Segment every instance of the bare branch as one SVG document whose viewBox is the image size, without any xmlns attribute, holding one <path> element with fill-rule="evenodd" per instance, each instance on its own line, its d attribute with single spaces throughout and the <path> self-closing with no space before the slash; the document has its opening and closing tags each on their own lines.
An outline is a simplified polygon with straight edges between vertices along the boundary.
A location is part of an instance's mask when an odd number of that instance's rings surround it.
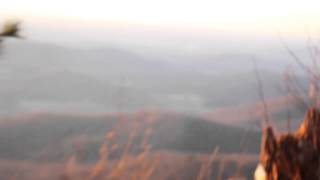
<svg viewBox="0 0 320 180">
<path fill-rule="evenodd" d="M 301 68 L 310 74 L 311 75 L 315 77 L 313 78 L 319 79 L 317 75 L 317 74 L 314 73 L 311 68 L 308 67 L 308 65 L 304 64 L 296 54 L 288 45 L 283 39 L 281 35 L 279 34 L 278 33 L 279 37 L 278 35 L 280 41 L 283 46 L 287 51 L 289 54 Z"/>
<path fill-rule="evenodd" d="M 264 114 L 265 125 L 269 125 L 269 121 L 268 106 L 265 100 L 265 97 L 263 89 L 263 85 L 260 75 L 256 62 L 255 58 L 253 56 L 252 60 L 254 67 L 255 76 L 258 84 L 258 90 L 260 98 L 261 99 L 263 104 Z"/>
</svg>

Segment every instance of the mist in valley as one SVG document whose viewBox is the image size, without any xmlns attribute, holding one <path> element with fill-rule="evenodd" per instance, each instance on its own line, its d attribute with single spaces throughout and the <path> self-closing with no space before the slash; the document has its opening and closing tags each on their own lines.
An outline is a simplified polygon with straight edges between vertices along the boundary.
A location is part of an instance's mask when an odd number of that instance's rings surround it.
<svg viewBox="0 0 320 180">
<path fill-rule="evenodd" d="M 91 28 L 74 30 L 82 26 L 45 26 L 23 23 L 23 39 L 6 38 L 1 44 L 0 63 L 0 158 L 6 160 L 37 162 L 64 162 L 75 154 L 79 163 L 90 165 L 101 158 L 98 153 L 108 132 L 116 132 L 120 149 L 110 155 L 110 159 L 120 159 L 132 131 L 138 129 L 132 144 L 132 155 L 141 152 L 139 142 L 143 140 L 148 128 L 152 128 L 152 136 L 148 139 L 153 151 L 176 153 L 174 157 L 188 158 L 190 154 L 209 154 L 218 147 L 222 157 L 229 157 L 231 162 L 239 162 L 243 159 L 233 159 L 228 154 L 237 154 L 248 161 L 244 171 L 245 177 L 251 177 L 260 150 L 261 124 L 263 117 L 263 101 L 268 105 L 271 118 L 280 131 L 287 131 L 288 112 L 290 111 L 292 128 L 297 128 L 306 108 L 301 101 L 288 95 L 288 86 L 295 87 L 294 94 L 307 99 L 309 88 L 309 77 L 301 68 L 286 49 L 285 45 L 289 46 L 305 64 L 313 64 L 305 39 L 274 36 L 246 36 L 234 33 L 173 29 L 159 29 L 147 27 L 125 26 L 104 26 L 97 30 Z M 259 94 L 259 80 L 263 85 L 263 100 Z M 290 81 L 287 77 L 288 71 L 293 76 Z M 233 174 L 231 166 L 226 174 Z M 259 70 L 260 80 L 254 72 Z"/>
</svg>

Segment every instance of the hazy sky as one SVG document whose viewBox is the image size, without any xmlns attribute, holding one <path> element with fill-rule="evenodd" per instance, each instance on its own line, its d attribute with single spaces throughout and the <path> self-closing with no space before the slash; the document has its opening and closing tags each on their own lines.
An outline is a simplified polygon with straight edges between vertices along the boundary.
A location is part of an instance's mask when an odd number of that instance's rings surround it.
<svg viewBox="0 0 320 180">
<path fill-rule="evenodd" d="M 320 5 L 320 0 L 156 0 L 60 0 L 0 0 L 0 15 L 4 16 L 9 15 L 17 17 L 74 20 L 82 20 L 111 22 L 132 23 L 147 25 L 182 26 L 187 27 L 205 27 L 244 31 L 275 31 L 279 30 L 287 32 L 294 32 L 304 30 L 307 28 L 320 28 L 320 13 L 319 9 Z"/>
</svg>

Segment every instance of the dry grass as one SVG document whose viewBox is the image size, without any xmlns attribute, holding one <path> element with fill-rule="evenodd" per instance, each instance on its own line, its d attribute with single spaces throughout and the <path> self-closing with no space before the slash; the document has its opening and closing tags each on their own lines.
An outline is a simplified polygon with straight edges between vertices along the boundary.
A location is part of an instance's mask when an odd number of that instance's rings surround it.
<svg viewBox="0 0 320 180">
<path fill-rule="evenodd" d="M 84 164 L 81 161 L 81 148 L 75 149 L 74 154 L 69 157 L 64 163 L 43 163 L 12 161 L 0 161 L 0 179 L 14 179 L 31 180 L 46 179 L 51 180 L 55 179 L 62 180 L 98 180 L 102 179 L 119 180 L 147 180 L 151 179 L 168 180 L 174 179 L 178 180 L 195 179 L 199 180 L 216 179 L 227 179 L 233 176 L 239 177 L 244 175 L 242 169 L 254 167 L 258 160 L 258 156 L 245 154 L 225 154 L 219 153 L 218 147 L 210 154 L 185 153 L 168 151 L 154 151 L 149 141 L 153 134 L 154 125 L 158 115 L 155 113 L 137 113 L 134 117 L 128 118 L 120 114 L 118 121 L 111 130 L 107 132 L 99 151 L 99 158 L 96 162 L 89 164 Z M 123 131 L 128 131 L 127 136 L 126 143 L 118 143 L 123 140 Z M 131 120 L 131 123 L 126 122 Z"/>
<path fill-rule="evenodd" d="M 87 179 L 98 180 L 102 179 L 119 180 L 124 180 L 128 179 L 133 180 L 164 179 L 190 179 L 205 180 L 214 178 L 225 179 L 227 174 L 223 169 L 228 167 L 228 163 L 236 162 L 237 166 L 244 166 L 251 163 L 255 164 L 258 158 L 255 156 L 248 156 L 248 157 L 236 155 L 225 155 L 219 154 L 219 148 L 217 148 L 209 155 L 194 154 L 167 152 L 163 151 L 159 152 L 152 151 L 152 146 L 148 143 L 153 131 L 153 125 L 157 115 L 153 113 L 147 114 L 143 114 L 138 114 L 134 121 L 133 125 L 127 139 L 127 143 L 121 148 L 117 141 L 118 130 L 123 130 L 124 124 L 127 124 L 125 116 L 119 116 L 119 122 L 111 131 L 107 132 L 103 143 L 99 151 L 100 157 L 98 161 L 91 167 L 89 169 L 87 173 L 83 173 L 80 177 L 77 169 L 82 166 L 77 164 L 76 156 L 72 156 L 67 163 L 65 173 L 63 177 L 67 179 Z M 121 156 L 115 160 L 112 155 L 121 152 Z M 143 130 L 143 137 L 140 139 L 137 135 Z M 233 176 L 241 176 L 241 172 L 231 174 Z M 236 168 L 240 171 L 241 167 Z M 122 152 L 118 150 L 123 149 Z"/>
<path fill-rule="evenodd" d="M 43 180 L 71 180 L 75 179 L 80 180 L 103 179 L 111 179 L 111 173 L 114 179 L 133 179 L 178 180 L 209 179 L 227 179 L 233 177 L 238 177 L 245 176 L 244 172 L 237 174 L 236 169 L 234 164 L 239 164 L 243 170 L 251 167 L 253 171 L 258 160 L 258 156 L 252 155 L 229 155 L 221 154 L 211 155 L 215 159 L 209 163 L 210 155 L 207 154 L 191 154 L 165 151 L 159 152 L 150 152 L 143 160 L 138 158 L 138 156 L 130 155 L 123 161 L 123 165 L 121 169 L 115 169 L 119 167 L 119 159 L 108 160 L 101 166 L 97 170 L 97 164 L 91 165 L 87 165 L 77 162 L 73 156 L 65 163 L 36 163 L 20 161 L 0 161 L 0 179 Z M 97 174 L 94 178 L 93 176 L 94 171 L 99 173 Z"/>
</svg>

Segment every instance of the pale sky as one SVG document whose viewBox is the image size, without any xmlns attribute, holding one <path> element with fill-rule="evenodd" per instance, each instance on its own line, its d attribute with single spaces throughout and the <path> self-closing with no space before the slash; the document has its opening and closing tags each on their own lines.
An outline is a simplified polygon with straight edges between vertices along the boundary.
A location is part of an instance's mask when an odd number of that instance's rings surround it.
<svg viewBox="0 0 320 180">
<path fill-rule="evenodd" d="M 320 0 L 156 0 L 58 0 L 0 0 L 0 16 L 27 19 L 57 20 L 72 21 L 76 22 L 80 20 L 89 22 L 120 23 L 125 23 L 174 27 L 209 28 L 224 30 L 260 33 L 273 33 L 277 31 L 285 33 L 301 33 L 311 30 L 316 31 L 320 30 Z"/>
</svg>

